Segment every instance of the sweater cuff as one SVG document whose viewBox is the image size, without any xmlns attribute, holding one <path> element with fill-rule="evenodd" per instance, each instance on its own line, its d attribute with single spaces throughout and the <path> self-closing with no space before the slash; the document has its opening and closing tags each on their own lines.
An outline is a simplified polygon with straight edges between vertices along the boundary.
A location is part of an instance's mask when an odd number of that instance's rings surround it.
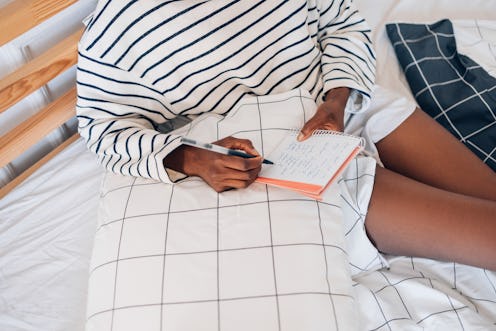
<svg viewBox="0 0 496 331">
<path fill-rule="evenodd" d="M 168 154 L 181 145 L 181 141 L 176 137 L 172 142 L 168 144 L 166 148 L 164 148 L 158 152 L 155 156 L 155 160 L 157 169 L 158 177 L 157 179 L 165 183 L 172 184 L 187 177 L 187 175 L 181 173 L 164 167 L 163 161 Z"/>
<path fill-rule="evenodd" d="M 370 105 L 370 96 L 366 95 L 355 89 L 352 89 L 345 108 L 345 112 L 352 114 L 356 114 L 365 112 L 369 107 Z"/>
</svg>

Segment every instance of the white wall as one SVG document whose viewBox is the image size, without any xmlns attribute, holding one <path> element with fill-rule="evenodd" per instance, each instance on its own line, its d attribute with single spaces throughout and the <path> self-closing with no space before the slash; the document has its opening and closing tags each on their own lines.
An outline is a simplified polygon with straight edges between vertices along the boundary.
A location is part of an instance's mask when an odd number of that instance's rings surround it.
<svg viewBox="0 0 496 331">
<path fill-rule="evenodd" d="M 90 14 L 96 5 L 97 0 L 81 0 L 37 27 L 0 48 L 0 79 L 52 46 L 79 28 L 83 19 Z M 67 91 L 69 87 L 75 83 L 75 68 L 72 68 L 24 100 L 0 114 L 0 135 L 4 134 L 41 109 L 51 101 Z M 26 152 L 13 162 L 0 170 L 0 186 L 4 185 L 11 179 L 28 167 L 34 162 L 59 144 L 67 137 L 76 131 L 76 121 L 74 120 L 46 137 L 46 139 Z M 0 7 L 4 6 L 12 0 L 0 0 Z"/>
</svg>

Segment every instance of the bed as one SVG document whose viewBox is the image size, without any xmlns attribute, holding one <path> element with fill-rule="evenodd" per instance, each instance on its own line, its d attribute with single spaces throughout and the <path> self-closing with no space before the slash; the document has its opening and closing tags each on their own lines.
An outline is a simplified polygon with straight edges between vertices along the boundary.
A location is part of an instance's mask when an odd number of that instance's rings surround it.
<svg viewBox="0 0 496 331">
<path fill-rule="evenodd" d="M 129 193 L 132 184 L 144 190 L 152 184 L 145 181 L 117 178 L 105 174 L 92 154 L 87 151 L 82 140 L 76 136 L 63 145 L 59 153 L 41 166 L 29 172 L 29 176 L 13 189 L 9 186 L 0 200 L 0 330 L 83 330 L 89 318 L 89 327 L 109 323 L 108 318 L 115 319 L 115 328 L 123 323 L 130 329 L 154 330 L 147 323 L 162 313 L 151 310 L 132 311 L 115 307 L 116 297 L 110 293 L 110 303 L 104 301 L 109 289 L 97 287 L 89 275 L 104 270 L 109 263 L 100 256 L 91 258 L 94 244 L 102 244 L 97 235 L 102 228 L 97 214 L 116 213 L 122 210 L 105 202 L 116 192 Z M 390 256 L 385 262 L 376 260 L 377 268 L 367 272 L 336 271 L 342 283 L 322 286 L 333 287 L 335 296 L 327 295 L 321 306 L 312 306 L 311 302 L 301 310 L 290 308 L 297 304 L 287 298 L 305 303 L 304 296 L 280 295 L 280 310 L 290 307 L 280 320 L 266 321 L 251 317 L 253 312 L 272 309 L 263 302 L 231 299 L 223 311 L 231 312 L 231 318 L 222 323 L 222 329 L 233 330 L 253 329 L 268 330 L 276 329 L 287 330 L 487 330 L 496 329 L 496 272 L 458 264 L 417 258 Z M 494 35 L 496 0 L 473 1 L 468 5 L 463 1 L 444 0 L 419 2 L 411 0 L 369 1 L 361 0 L 356 3 L 374 31 L 373 40 L 376 46 L 378 63 L 377 83 L 411 99 L 415 99 L 386 31 L 386 22 L 434 23 L 442 19 L 451 19 L 459 51 L 469 56 L 494 76 L 496 65 L 474 46 L 474 32 L 480 35 L 480 26 L 484 27 L 487 48 L 495 54 L 496 42 Z M 221 328 L 208 312 L 220 304 L 206 299 L 193 299 L 198 306 L 193 319 L 184 298 L 194 280 L 180 274 L 173 279 L 171 291 L 179 298 L 166 307 L 175 317 L 164 322 L 165 329 L 179 330 Z M 257 255 L 246 254 L 242 265 L 225 273 L 225 279 L 245 276 L 266 277 L 243 267 L 257 262 Z M 253 297 L 253 291 L 258 291 L 264 286 L 258 283 L 226 281 L 237 297 Z M 146 301 L 136 303 L 136 298 L 143 298 L 146 289 L 138 293 L 127 293 L 116 301 L 132 300 L 131 304 L 123 303 L 121 308 L 133 305 L 147 305 Z M 309 268 L 302 254 L 301 266 L 286 269 L 290 286 L 302 268 Z M 336 252 L 335 261 L 348 258 L 342 252 L 342 242 L 332 242 L 341 249 L 325 250 L 330 256 Z M 178 245 L 177 250 L 168 260 L 172 262 L 194 248 Z M 69 111 L 57 116 L 62 118 L 60 124 L 75 114 L 70 110 L 75 94 L 69 94 Z M 488 164 L 494 156 L 490 150 L 474 148 Z M 326 311 L 327 324 L 321 323 L 321 310 L 332 309 L 332 317 Z M 125 318 L 138 313 L 140 324 L 134 325 Z M 190 266 L 207 263 L 191 254 Z M 120 268 L 148 268 L 123 263 Z M 153 251 L 153 239 L 149 246 L 139 248 L 144 251 Z M 205 239 L 200 236 L 191 240 L 201 245 Z M 132 259 L 132 249 L 120 256 Z M 137 204 L 135 213 L 139 213 L 144 204 Z M 381 263 L 387 263 L 389 268 L 380 268 Z M 209 299 L 210 289 L 203 294 Z M 318 288 L 304 290 L 318 292 Z M 312 278 L 301 281 L 312 283 Z M 337 211 L 328 208 L 331 215 Z M 233 195 L 225 200 L 238 198 Z M 158 206 L 149 201 L 149 206 Z M 194 181 L 187 185 L 198 185 Z"/>
</svg>

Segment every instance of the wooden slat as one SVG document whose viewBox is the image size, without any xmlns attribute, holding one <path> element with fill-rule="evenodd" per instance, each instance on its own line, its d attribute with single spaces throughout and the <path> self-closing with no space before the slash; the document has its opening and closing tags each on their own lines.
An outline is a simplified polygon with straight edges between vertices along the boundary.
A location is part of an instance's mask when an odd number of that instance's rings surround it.
<svg viewBox="0 0 496 331">
<path fill-rule="evenodd" d="M 49 133 L 67 121 L 75 115 L 76 93 L 75 87 L 54 102 L 53 102 L 37 113 L 0 138 L 0 168 L 6 165 L 20 155 L 30 147 L 38 142 Z"/>
<path fill-rule="evenodd" d="M 37 170 L 55 156 L 68 146 L 79 138 L 79 134 L 76 133 L 40 160 L 2 188 L 0 188 L 0 199 L 5 196 Z"/>
<path fill-rule="evenodd" d="M 80 29 L 57 44 L 13 73 L 3 78 L 0 82 L 0 114 L 51 80 L 77 63 L 77 44 L 84 29 Z M 4 166 L 15 159 L 50 133 L 75 115 L 76 90 L 74 86 L 71 90 L 19 125 L 10 132 L 0 138 L 0 167 Z M 79 0 L 15 0 L 0 9 L 0 46 L 33 28 L 54 15 L 78 1 Z M 66 147 L 77 139 L 79 135 L 75 134 L 5 186 L 0 189 L 0 198 L 3 197 Z"/>
<path fill-rule="evenodd" d="M 33 92 L 64 71 L 77 63 L 77 44 L 82 34 L 83 28 L 65 39 L 41 55 L 29 62 L 18 70 L 9 75 L 0 82 L 0 113 L 1 113 Z"/>
<path fill-rule="evenodd" d="M 76 0 L 15 0 L 4 7 L 0 9 L 0 46 L 6 43 L 34 27 L 49 18 L 78 1 Z"/>
</svg>

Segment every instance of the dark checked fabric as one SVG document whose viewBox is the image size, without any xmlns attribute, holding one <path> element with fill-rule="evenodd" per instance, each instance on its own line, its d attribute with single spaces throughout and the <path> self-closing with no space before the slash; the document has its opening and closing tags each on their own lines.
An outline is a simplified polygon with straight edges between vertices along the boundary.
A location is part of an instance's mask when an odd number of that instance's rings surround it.
<svg viewBox="0 0 496 331">
<path fill-rule="evenodd" d="M 443 20 L 432 24 L 414 24 L 396 23 L 387 25 L 387 32 L 412 91 L 420 107 L 435 119 L 474 152 L 481 159 L 496 171 L 496 78 L 490 75 L 479 65 L 468 57 L 458 53 L 452 23 L 448 20 Z"/>
</svg>

